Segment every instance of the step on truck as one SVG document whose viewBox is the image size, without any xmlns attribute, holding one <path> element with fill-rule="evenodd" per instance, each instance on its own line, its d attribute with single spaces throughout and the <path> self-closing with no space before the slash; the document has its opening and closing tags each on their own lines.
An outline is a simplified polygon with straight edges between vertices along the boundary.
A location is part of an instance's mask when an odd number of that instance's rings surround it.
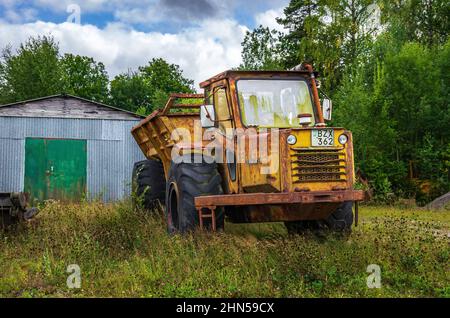
<svg viewBox="0 0 450 318">
<path fill-rule="evenodd" d="M 169 233 L 184 233 L 192 231 L 199 227 L 214 230 L 223 229 L 225 220 L 235 223 L 284 222 L 290 233 L 300 233 L 306 230 L 327 229 L 340 232 L 350 231 L 353 223 L 357 223 L 358 202 L 365 200 L 365 192 L 354 189 L 355 181 L 352 133 L 344 128 L 326 126 L 326 121 L 331 120 L 332 106 L 331 100 L 325 98 L 321 103 L 319 96 L 317 74 L 309 64 L 303 64 L 290 71 L 226 71 L 200 84 L 205 94 L 172 94 L 165 107 L 154 112 L 132 129 L 132 134 L 147 160 L 136 163 L 133 172 L 133 183 L 136 194 L 142 198 L 145 206 L 151 209 L 158 200 L 164 205 Z"/>
</svg>

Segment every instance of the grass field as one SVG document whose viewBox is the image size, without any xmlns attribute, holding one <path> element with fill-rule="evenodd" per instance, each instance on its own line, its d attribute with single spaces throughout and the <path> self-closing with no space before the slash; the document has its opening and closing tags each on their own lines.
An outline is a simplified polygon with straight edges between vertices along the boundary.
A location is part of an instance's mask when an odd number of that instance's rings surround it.
<svg viewBox="0 0 450 318">
<path fill-rule="evenodd" d="M 63 205 L 57 202 L 46 203 L 38 218 L 31 223 L 0 234 L 0 297 L 418 297 L 450 297 L 450 250 L 449 246 L 450 212 L 435 212 L 387 207 L 362 207 L 360 213 L 360 224 L 347 240 L 330 237 L 326 240 L 320 240 L 312 236 L 289 237 L 281 224 L 257 225 L 227 225 L 226 232 L 214 235 L 201 233 L 184 237 L 167 235 L 161 217 L 152 217 L 142 211 L 134 211 L 128 201 L 112 205 L 96 203 L 83 203 L 79 205 Z M 81 289 L 69 289 L 66 284 L 69 264 L 79 264 L 81 271 Z M 381 267 L 381 289 L 367 288 L 367 268 L 372 263 Z"/>
</svg>

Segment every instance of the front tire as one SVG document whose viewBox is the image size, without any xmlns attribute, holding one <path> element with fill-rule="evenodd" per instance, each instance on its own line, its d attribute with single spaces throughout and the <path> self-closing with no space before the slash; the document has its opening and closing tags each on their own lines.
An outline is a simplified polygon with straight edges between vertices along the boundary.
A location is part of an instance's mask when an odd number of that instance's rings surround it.
<svg viewBox="0 0 450 318">
<path fill-rule="evenodd" d="M 183 158 L 183 163 L 176 163 L 172 162 L 166 187 L 166 212 L 168 232 L 172 234 L 178 232 L 182 234 L 193 231 L 199 226 L 199 221 L 198 212 L 195 207 L 194 200 L 195 197 L 212 195 L 219 195 L 224 193 L 221 184 L 222 180 L 217 167 L 217 163 L 207 163 L 202 160 L 201 163 L 190 163 L 195 162 L 194 157 L 188 156 Z M 219 230 L 224 228 L 224 212 L 223 208 L 217 208 L 215 212 L 216 216 L 216 228 Z M 206 226 L 211 222 L 205 219 Z"/>
</svg>

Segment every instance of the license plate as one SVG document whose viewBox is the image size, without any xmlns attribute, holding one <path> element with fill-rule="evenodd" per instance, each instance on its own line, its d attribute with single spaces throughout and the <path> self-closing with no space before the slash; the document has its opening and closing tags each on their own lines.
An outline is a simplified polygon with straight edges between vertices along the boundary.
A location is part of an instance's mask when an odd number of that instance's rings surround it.
<svg viewBox="0 0 450 318">
<path fill-rule="evenodd" d="M 317 130 L 312 130 L 312 146 L 315 147 L 333 147 L 334 145 L 334 130 L 332 129 L 321 129 Z"/>
</svg>

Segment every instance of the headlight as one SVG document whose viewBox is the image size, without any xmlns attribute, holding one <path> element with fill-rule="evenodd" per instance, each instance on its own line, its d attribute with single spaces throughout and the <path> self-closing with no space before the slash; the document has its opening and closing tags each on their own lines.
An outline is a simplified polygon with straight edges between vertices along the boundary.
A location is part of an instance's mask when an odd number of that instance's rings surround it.
<svg viewBox="0 0 450 318">
<path fill-rule="evenodd" d="M 338 140 L 340 144 L 345 145 L 348 141 L 348 137 L 344 134 L 343 134 L 339 136 Z"/>
<path fill-rule="evenodd" d="M 295 145 L 297 142 L 297 138 L 293 135 L 289 135 L 287 138 L 287 143 L 290 145 Z"/>
</svg>

